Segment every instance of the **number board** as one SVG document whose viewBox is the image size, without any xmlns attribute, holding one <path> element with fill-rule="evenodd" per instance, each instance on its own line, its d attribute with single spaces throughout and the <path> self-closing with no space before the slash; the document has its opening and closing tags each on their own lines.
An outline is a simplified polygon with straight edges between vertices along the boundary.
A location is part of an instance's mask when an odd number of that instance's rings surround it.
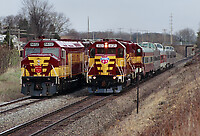
<svg viewBox="0 0 200 136">
<path fill-rule="evenodd" d="M 44 46 L 54 46 L 54 43 L 52 42 L 48 42 L 44 43 Z"/>
<path fill-rule="evenodd" d="M 96 47 L 103 48 L 104 48 L 104 44 L 96 44 Z"/>
<path fill-rule="evenodd" d="M 108 47 L 111 48 L 116 48 L 117 46 L 117 44 L 108 44 Z M 100 48 L 104 48 L 106 46 L 103 44 L 96 44 L 96 47 Z"/>
<path fill-rule="evenodd" d="M 39 46 L 39 43 L 30 43 L 30 46 Z"/>
<path fill-rule="evenodd" d="M 112 48 L 116 48 L 117 46 L 117 44 L 109 44 L 108 47 Z"/>
</svg>

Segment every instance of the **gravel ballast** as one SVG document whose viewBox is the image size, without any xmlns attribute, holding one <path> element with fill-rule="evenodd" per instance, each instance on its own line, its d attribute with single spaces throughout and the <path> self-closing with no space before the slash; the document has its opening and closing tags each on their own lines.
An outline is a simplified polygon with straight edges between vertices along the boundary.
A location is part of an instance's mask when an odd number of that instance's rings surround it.
<svg viewBox="0 0 200 136">
<path fill-rule="evenodd" d="M 26 122 L 43 115 L 60 108 L 64 106 L 65 105 L 69 105 L 76 102 L 81 100 L 87 97 L 87 89 L 82 89 L 84 90 L 79 91 L 66 95 L 54 97 L 47 100 L 36 103 L 25 107 L 26 108 L 21 108 L 15 112 L 14 113 L 12 112 L 0 115 L 0 128 L 1 132 L 5 130 L 20 124 Z"/>
<path fill-rule="evenodd" d="M 60 130 L 49 131 L 50 134 L 55 136 L 60 135 L 64 135 L 73 136 L 80 135 L 84 136 L 91 135 L 107 135 L 107 131 L 108 129 L 113 127 L 113 124 L 115 124 L 131 114 L 132 114 L 137 118 L 140 116 L 136 114 L 136 88 L 135 88 L 125 95 L 119 97 L 102 107 L 93 111 L 88 115 L 80 119 L 65 127 L 64 123 L 63 122 L 60 126 Z M 166 83 L 170 84 L 169 83 L 169 81 L 163 82 L 161 81 L 163 81 L 172 75 L 179 71 L 179 70 L 180 69 L 176 68 L 164 73 L 163 74 L 153 78 L 153 80 L 146 81 L 146 82 L 140 85 L 140 93 L 141 101 L 140 106 L 147 105 L 144 107 L 154 107 L 155 104 L 151 104 L 150 101 L 154 99 L 155 99 L 155 94 L 157 94 L 158 93 L 162 94 L 162 92 L 158 92 L 161 90 L 166 88 Z M 140 114 L 141 118 L 140 119 L 142 120 L 143 113 L 141 112 L 144 112 L 145 116 L 153 114 L 152 113 L 152 112 L 147 110 L 154 110 L 153 108 L 149 109 L 143 110 L 142 111 L 140 107 Z M 164 98 L 160 97 L 157 101 L 156 103 L 165 102 Z M 141 122 L 145 124 L 146 118 L 145 120 L 140 122 L 141 124 Z M 148 101 L 146 102 L 143 100 L 147 99 Z M 148 95 L 153 94 L 154 94 L 154 95 L 150 96 Z"/>
</svg>

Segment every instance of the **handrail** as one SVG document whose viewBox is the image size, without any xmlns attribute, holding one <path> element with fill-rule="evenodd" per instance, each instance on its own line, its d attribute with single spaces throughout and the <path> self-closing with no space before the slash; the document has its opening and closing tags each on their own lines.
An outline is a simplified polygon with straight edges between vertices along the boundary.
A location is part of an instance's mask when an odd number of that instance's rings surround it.
<svg viewBox="0 0 200 136">
<path fill-rule="evenodd" d="M 56 69 L 52 66 L 54 65 L 51 65 L 52 69 L 53 69 L 56 76 L 56 84 L 60 84 L 59 79 L 59 77 L 55 70 Z"/>
<path fill-rule="evenodd" d="M 86 76 L 86 81 L 88 84 L 88 74 L 91 70 L 94 65 L 94 63 L 93 63 L 89 70 L 87 70 Z M 88 61 L 89 63 L 90 62 L 90 58 L 89 57 Z M 88 62 L 88 66 L 87 69 L 89 68 L 89 64 Z"/>
</svg>

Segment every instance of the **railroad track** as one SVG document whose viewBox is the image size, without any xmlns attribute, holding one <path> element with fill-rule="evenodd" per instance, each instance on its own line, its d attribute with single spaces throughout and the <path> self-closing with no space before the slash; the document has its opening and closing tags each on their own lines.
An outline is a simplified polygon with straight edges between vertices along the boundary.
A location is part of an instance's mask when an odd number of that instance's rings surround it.
<svg viewBox="0 0 200 136">
<path fill-rule="evenodd" d="M 87 112 L 85 112 L 91 108 L 96 106 L 96 110 L 99 107 L 98 104 L 105 100 L 109 98 L 114 95 L 110 95 L 108 96 L 92 96 L 94 97 L 89 96 L 86 98 L 82 100 L 67 106 L 63 107 L 59 109 L 49 113 L 45 115 L 32 120 L 22 124 L 9 129 L 0 133 L 0 135 L 30 135 L 34 136 L 35 135 L 39 135 L 44 133 L 53 127 L 64 121 L 69 123 L 66 124 L 65 122 L 65 126 L 66 126 L 72 122 L 77 120 L 87 114 Z M 136 86 L 131 86 L 133 87 L 129 87 L 126 90 L 132 89 Z M 124 95 L 128 92 L 126 91 L 125 90 L 126 93 L 122 93 L 116 96 L 123 95 Z M 182 60 L 184 61 L 178 62 L 179 63 L 186 61 L 186 59 Z M 148 95 L 150 94 L 145 94 Z"/>
<path fill-rule="evenodd" d="M 24 107 L 38 102 L 43 101 L 49 98 L 32 99 L 29 99 L 32 97 L 23 97 L 23 99 L 17 100 L 19 99 L 6 103 L 7 104 L 2 104 L 1 108 L 0 106 L 1 110 L 2 108 L 4 109 L 0 111 L 0 115 L 1 114 L 13 111 L 13 112 L 18 109 Z M 11 108 L 7 107 L 9 106 L 12 106 Z M 18 103 L 23 102 L 20 104 Z M 13 106 L 12 105 L 13 103 Z M 15 104 L 17 105 L 14 105 Z"/>
<path fill-rule="evenodd" d="M 82 100 L 77 102 L 70 105 L 65 106 L 59 109 L 42 116 L 22 124 L 9 129 L 0 133 L 0 135 L 4 136 L 5 135 L 30 135 L 35 136 L 33 135 L 38 135 L 43 132 L 52 127 L 63 121 L 65 121 L 71 118 L 73 118 L 73 120 L 77 120 L 79 118 L 75 117 L 75 116 L 81 113 L 85 112 L 91 108 L 96 106 L 96 108 L 100 107 L 96 105 L 100 104 L 103 101 L 111 97 L 113 95 L 103 96 L 95 96 L 91 95 Z M 83 116 L 83 115 L 84 114 L 80 115 Z"/>
<path fill-rule="evenodd" d="M 194 57 L 192 56 L 193 57 L 188 57 L 180 60 L 175 63 L 174 65 L 176 66 L 182 63 L 192 59 Z"/>
<path fill-rule="evenodd" d="M 0 103 L 0 107 L 2 107 L 16 103 L 22 101 L 26 100 L 31 98 L 31 96 L 26 96 L 28 97 L 24 97 L 11 101 L 1 104 Z"/>
</svg>

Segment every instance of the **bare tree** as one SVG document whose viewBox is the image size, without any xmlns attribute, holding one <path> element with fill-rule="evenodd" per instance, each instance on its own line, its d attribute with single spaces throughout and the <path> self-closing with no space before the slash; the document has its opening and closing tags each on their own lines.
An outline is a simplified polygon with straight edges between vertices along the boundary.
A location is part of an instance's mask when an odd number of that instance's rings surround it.
<svg viewBox="0 0 200 136">
<path fill-rule="evenodd" d="M 51 18 L 52 24 L 53 24 L 55 28 L 55 32 L 57 33 L 68 32 L 69 30 L 70 23 L 68 22 L 70 22 L 69 18 L 68 18 L 62 13 L 52 12 L 51 14 Z"/>
<path fill-rule="evenodd" d="M 180 42 L 187 43 L 195 43 L 196 39 L 196 36 L 194 30 L 193 30 L 189 28 L 186 28 L 181 30 L 176 33 L 176 36 L 179 37 L 180 41 Z"/>
<path fill-rule="evenodd" d="M 32 33 L 34 33 L 36 38 L 37 37 L 43 35 L 49 35 L 50 38 L 51 36 L 51 34 L 54 33 L 60 34 L 62 32 L 67 30 L 69 26 L 69 18 L 67 18 L 64 14 L 55 12 L 53 6 L 54 5 L 49 4 L 48 0 L 23 0 L 23 6 L 22 10 L 26 17 L 29 22 L 29 23 Z"/>
<path fill-rule="evenodd" d="M 7 16 L 2 19 L 3 26 L 4 25 L 11 27 L 15 26 L 16 25 L 15 20 L 15 16 L 11 15 Z"/>
<path fill-rule="evenodd" d="M 42 35 L 46 32 L 50 25 L 51 21 L 50 14 L 52 11 L 53 6 L 48 3 L 48 1 L 32 0 L 24 0 L 22 1 L 24 6 L 23 9 L 25 14 L 26 13 L 28 20 L 29 18 L 30 26 L 32 31 L 35 35 L 37 37 Z"/>
</svg>

